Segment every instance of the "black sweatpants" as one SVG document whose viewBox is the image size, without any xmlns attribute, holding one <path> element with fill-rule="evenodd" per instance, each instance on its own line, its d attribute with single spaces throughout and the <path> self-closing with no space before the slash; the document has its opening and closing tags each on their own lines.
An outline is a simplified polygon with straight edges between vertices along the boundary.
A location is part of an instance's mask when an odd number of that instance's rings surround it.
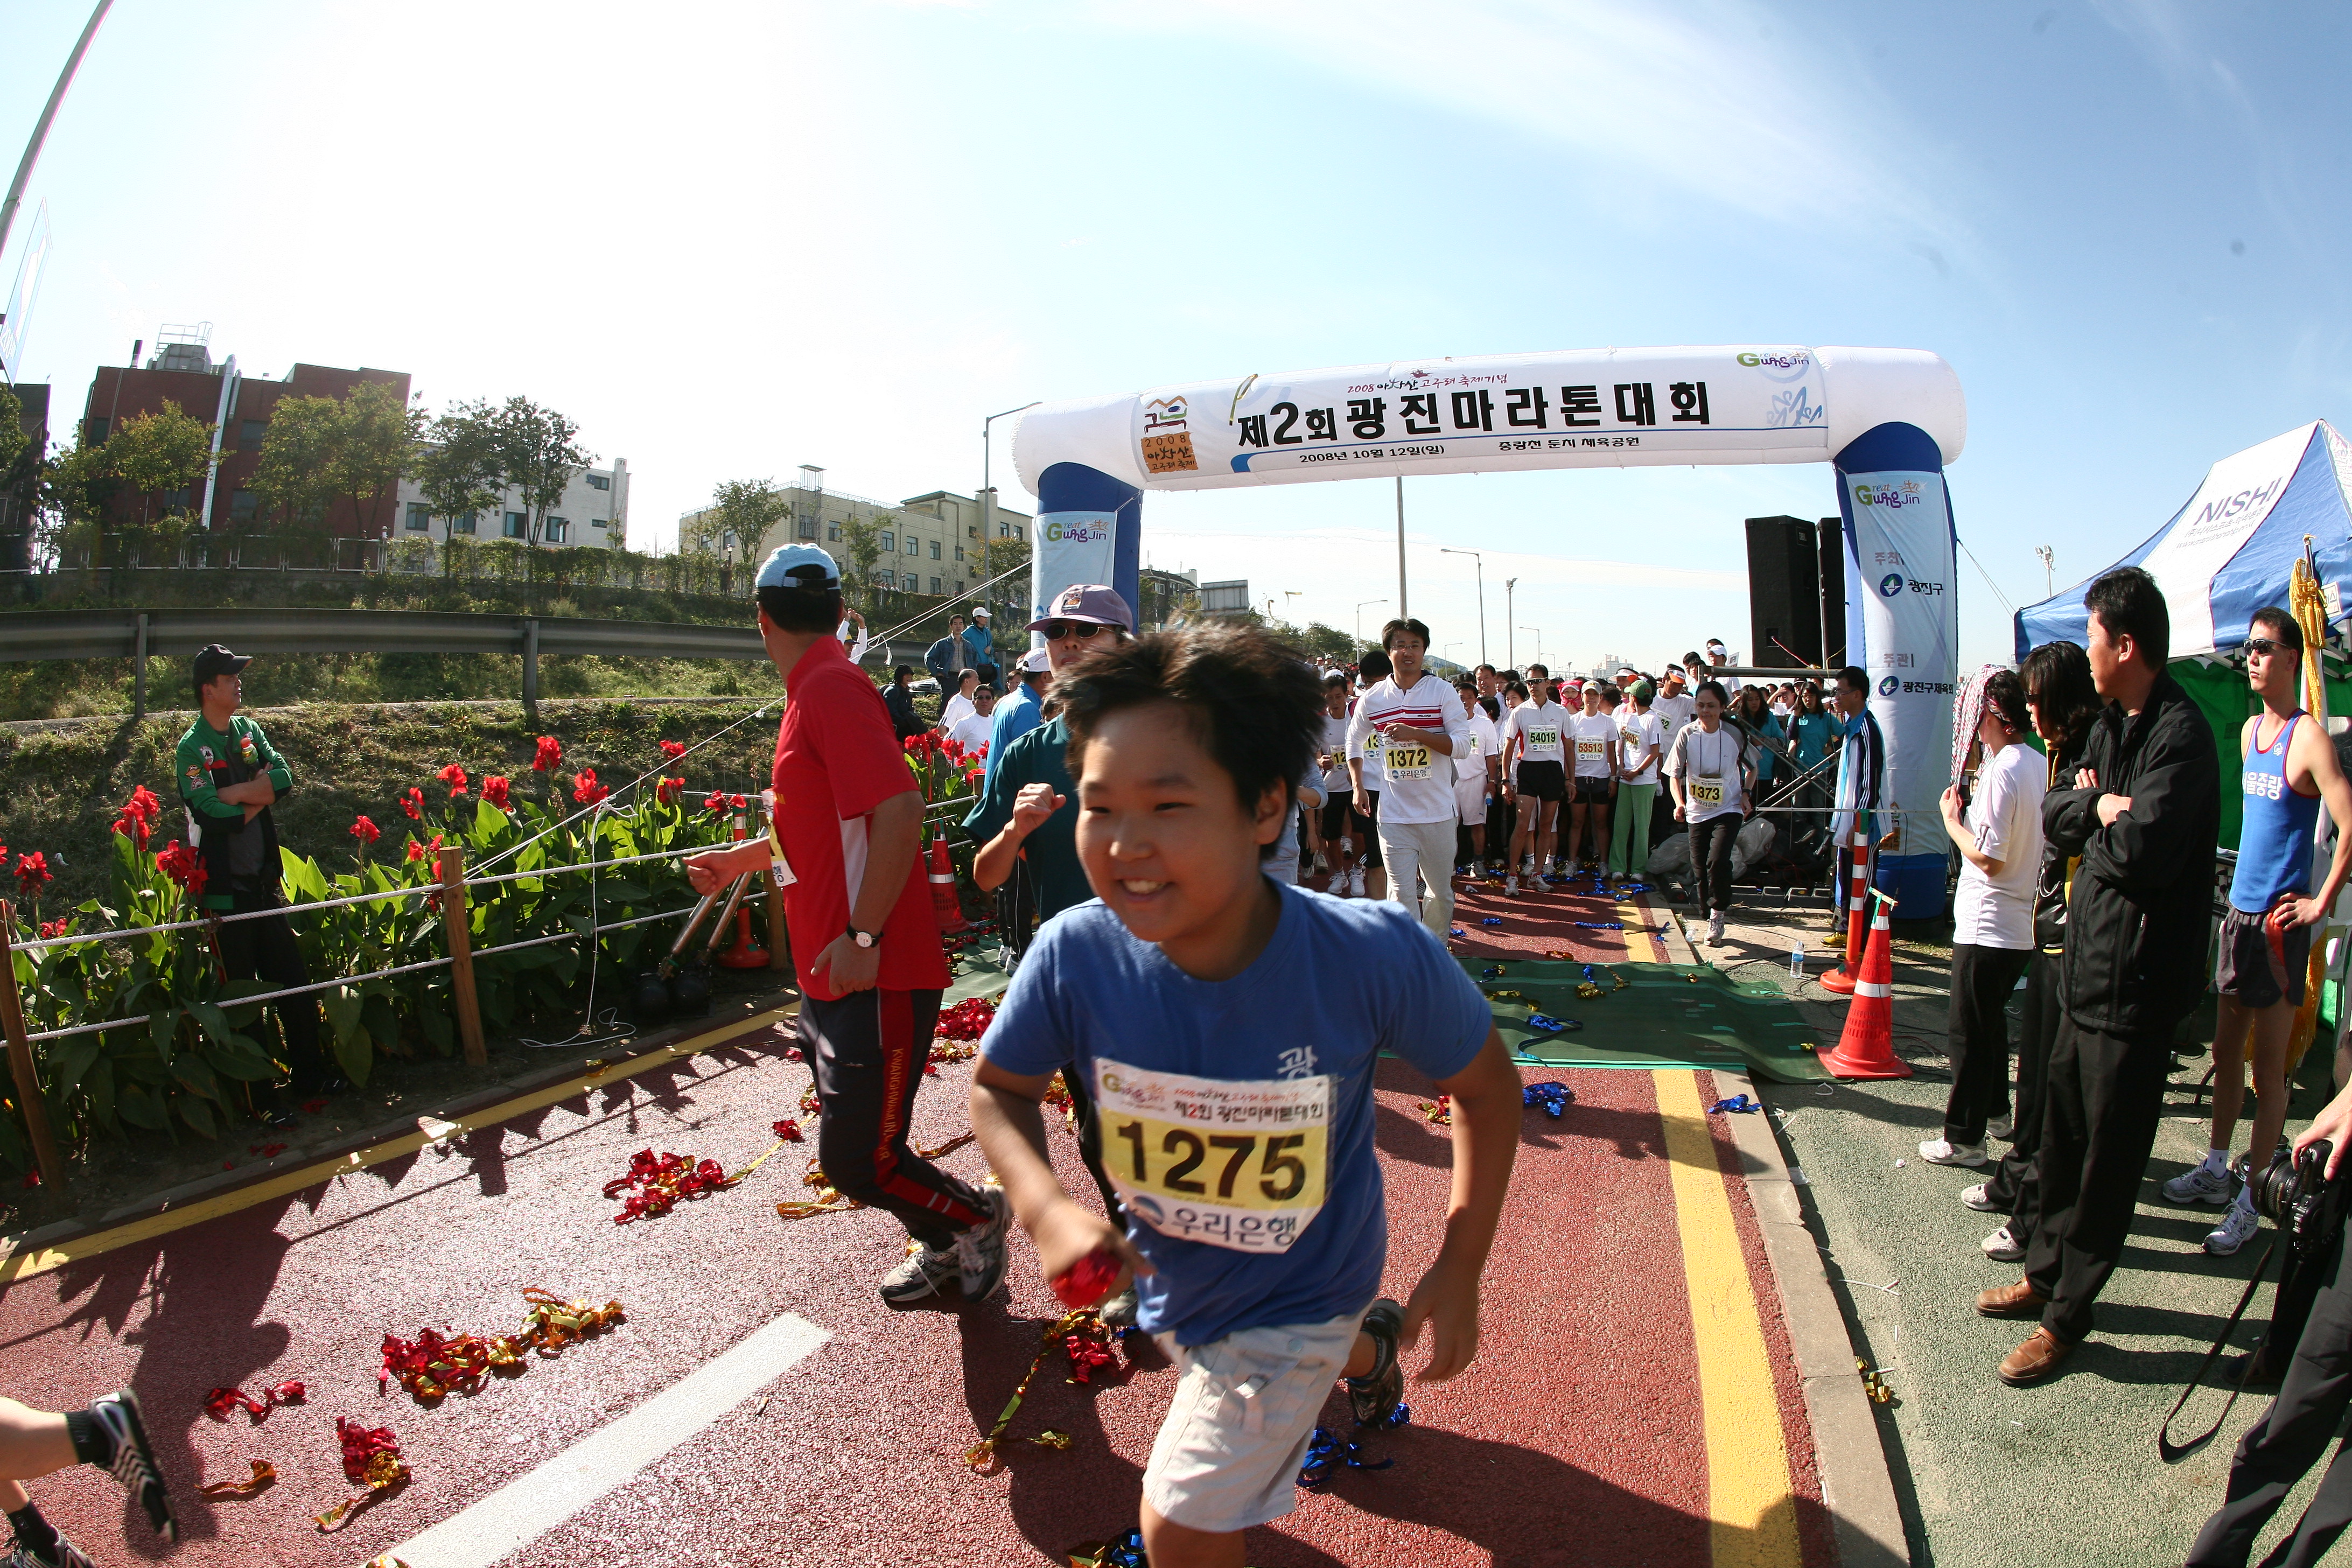
<svg viewBox="0 0 2352 1568">
<path fill-rule="evenodd" d="M 2059 1026 L 2050 1064 L 2041 1145 L 2037 1159 L 2041 1210 L 2026 1258 L 2025 1277 L 2036 1291 L 2050 1299 L 2041 1321 L 2052 1333 L 2071 1345 L 2091 1331 L 2094 1301 L 2117 1262 L 2135 1215 L 2138 1191 L 2157 1132 L 2170 1066 L 2171 1028 L 2117 1035 L 2085 1027 L 2068 1016 Z"/>
<path fill-rule="evenodd" d="M 820 1105 L 819 1163 L 831 1184 L 844 1195 L 895 1215 L 915 1238 L 934 1250 L 946 1248 L 955 1235 L 987 1217 L 987 1202 L 978 1191 L 919 1157 L 907 1141 L 912 1108 L 929 1051 L 942 993 L 877 989 L 830 1001 L 803 996 L 798 1018 L 799 1036 L 814 1071 Z"/>
<path fill-rule="evenodd" d="M 2042 1133 L 2050 1058 L 2063 1009 L 2058 994 L 2063 952 L 2035 951 L 2027 968 L 2018 1045 L 2011 1145 L 1987 1180 L 1987 1196 L 1997 1210 L 2012 1215 L 2011 1237 L 2022 1241 L 2030 1237 L 2040 1205 L 2034 1165 Z"/>
<path fill-rule="evenodd" d="M 1738 811 L 1727 811 L 1691 826 L 1691 850 L 1699 908 L 1717 913 L 1728 909 L 1731 902 L 1732 854 L 1738 833 L 1747 819 Z"/>
<path fill-rule="evenodd" d="M 1944 1139 L 1956 1145 L 1978 1145 L 1984 1142 L 1988 1120 L 2009 1112 L 2009 1047 L 2006 1005 L 2031 957 L 2031 950 L 1994 948 L 1969 943 L 1955 943 L 1952 952 L 1948 1016 L 1948 1052 L 1953 1079 L 1945 1116 Z"/>
<path fill-rule="evenodd" d="M 226 923 L 217 928 L 217 953 L 225 980 L 257 979 L 278 988 L 304 985 L 310 982 L 299 947 L 287 918 L 283 914 Z M 319 1001 L 316 994 L 284 998 L 270 1005 L 279 1021 L 289 1059 L 287 1064 L 297 1089 L 309 1089 L 326 1079 L 328 1065 L 319 1043 Z M 232 889 L 232 913 L 281 909 L 284 902 L 276 888 Z"/>
<path fill-rule="evenodd" d="M 2200 1531 L 2188 1558 L 2189 1568 L 2243 1568 L 2258 1532 L 2335 1436 L 2352 1401 L 2352 1279 L 2347 1279 L 2345 1255 L 2352 1250 L 2339 1245 L 2332 1279 L 2316 1299 L 2277 1397 L 2237 1446 L 2221 1507 Z M 2295 1531 L 2264 1559 L 2265 1568 L 2307 1568 L 2320 1562 L 2352 1518 L 2352 1438 L 2338 1449 Z"/>
</svg>

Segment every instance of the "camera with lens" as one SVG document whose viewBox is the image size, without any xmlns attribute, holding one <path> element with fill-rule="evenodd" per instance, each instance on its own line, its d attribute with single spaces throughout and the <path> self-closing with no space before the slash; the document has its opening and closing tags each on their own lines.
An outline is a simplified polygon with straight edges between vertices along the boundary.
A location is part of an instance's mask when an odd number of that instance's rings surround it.
<svg viewBox="0 0 2352 1568">
<path fill-rule="evenodd" d="M 2352 1198 L 2352 1182 L 2329 1178 L 2326 1173 L 2333 1144 L 2323 1138 L 2299 1152 L 2281 1150 L 2265 1170 L 2247 1172 L 2248 1194 L 2254 1208 L 2279 1226 L 2297 1258 L 2309 1262 L 2321 1257 L 2343 1231 L 2348 1198 Z"/>
</svg>

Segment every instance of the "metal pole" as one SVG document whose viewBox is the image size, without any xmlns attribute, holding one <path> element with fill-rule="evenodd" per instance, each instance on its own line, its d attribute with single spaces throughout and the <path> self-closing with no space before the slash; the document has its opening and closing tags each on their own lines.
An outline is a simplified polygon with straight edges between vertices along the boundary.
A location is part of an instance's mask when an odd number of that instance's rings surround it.
<svg viewBox="0 0 2352 1568">
<path fill-rule="evenodd" d="M 1398 544 L 1399 595 L 1399 618 L 1409 618 L 1409 601 L 1407 592 L 1404 525 L 1404 504 L 1401 474 L 1395 478 Z"/>
<path fill-rule="evenodd" d="M 0 199 L 0 255 L 5 255 L 7 237 L 35 165 L 64 96 L 113 0 L 99 0 L 42 111 L 5 199 Z"/>
<path fill-rule="evenodd" d="M 1385 599 L 1374 599 L 1374 600 L 1360 602 L 1355 607 L 1355 624 L 1356 640 L 1360 645 L 1362 641 L 1360 612 L 1362 608 L 1373 605 L 1385 603 Z"/>
<path fill-rule="evenodd" d="M 1480 643 L 1481 663 L 1487 662 L 1487 652 L 1486 637 L 1486 626 L 1483 598 L 1483 554 L 1480 551 L 1453 547 L 1441 547 L 1441 552 L 1472 554 L 1477 577 L 1478 607 L 1480 625 Z"/>
<path fill-rule="evenodd" d="M 142 612 L 135 616 L 134 648 L 134 722 L 143 721 L 147 711 L 147 664 L 149 639 L 149 616 Z"/>
<path fill-rule="evenodd" d="M 992 447 L 989 432 L 995 418 L 1005 417 L 1038 405 L 1042 400 L 1034 400 L 1028 404 L 985 416 L 983 420 L 983 482 L 981 499 L 982 511 L 981 582 L 988 582 L 993 574 L 989 569 L 990 551 L 994 524 L 994 494 L 992 476 Z M 995 633 L 992 626 L 991 637 Z"/>
<path fill-rule="evenodd" d="M 534 617 L 524 622 L 523 681 L 523 703 L 535 715 L 538 698 L 539 623 Z"/>
<path fill-rule="evenodd" d="M 1506 579 L 1507 610 L 1507 664 L 1516 668 L 1515 654 L 1515 632 L 1512 626 L 1515 621 L 1514 596 L 1516 584 L 1516 577 Z"/>
</svg>

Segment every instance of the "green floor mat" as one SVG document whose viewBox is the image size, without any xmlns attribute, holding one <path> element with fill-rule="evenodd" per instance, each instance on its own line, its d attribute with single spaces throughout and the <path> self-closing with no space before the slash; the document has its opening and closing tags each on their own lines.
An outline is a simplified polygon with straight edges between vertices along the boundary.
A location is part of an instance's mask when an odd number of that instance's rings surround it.
<svg viewBox="0 0 2352 1568">
<path fill-rule="evenodd" d="M 1520 1060 L 1548 1066 L 1640 1068 L 1727 1068 L 1776 1082 L 1826 1081 L 1831 1078 L 1808 1045 L 1823 1044 L 1773 983 L 1738 984 L 1713 966 L 1624 962 L 1606 964 L 1507 959 L 1462 958 L 1464 968 L 1490 997 L 1496 1029 Z M 1533 1014 L 1580 1026 L 1558 1033 L 1531 1026 Z M 1589 976 L 1601 994 L 1582 998 L 1576 990 Z"/>
<path fill-rule="evenodd" d="M 972 996 L 997 998 L 1009 984 L 1010 977 L 1000 962 L 1001 951 L 992 938 L 984 949 L 977 942 L 950 955 L 950 984 L 942 995 L 942 1007 L 950 1007 Z"/>
</svg>

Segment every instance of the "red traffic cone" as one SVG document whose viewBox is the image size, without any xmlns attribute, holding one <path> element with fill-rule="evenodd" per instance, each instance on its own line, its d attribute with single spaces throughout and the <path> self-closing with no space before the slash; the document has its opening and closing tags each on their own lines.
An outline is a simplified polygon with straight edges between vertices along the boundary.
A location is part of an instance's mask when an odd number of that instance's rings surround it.
<svg viewBox="0 0 2352 1568">
<path fill-rule="evenodd" d="M 1821 1064 L 1839 1079 L 1895 1079 L 1913 1077 L 1913 1070 L 1893 1052 L 1891 1037 L 1891 930 L 1889 911 L 1895 901 L 1874 891 L 1878 902 L 1842 1038 L 1835 1049 L 1820 1057 Z"/>
<path fill-rule="evenodd" d="M 1868 835 L 1857 826 L 1851 843 L 1849 885 L 1844 895 L 1847 900 L 1846 953 L 1842 969 L 1823 974 L 1819 983 L 1827 990 L 1842 995 L 1853 995 L 1864 961 L 1865 923 L 1870 890 L 1872 858 Z"/>
<path fill-rule="evenodd" d="M 737 932 L 734 943 L 714 960 L 719 965 L 734 969 L 764 969 L 770 966 L 770 955 L 753 933 L 749 901 L 737 908 Z"/>
<path fill-rule="evenodd" d="M 929 877 L 938 924 L 942 934 L 950 935 L 961 933 L 968 928 L 961 912 L 955 875 L 945 834 L 940 834 L 931 840 Z"/>
</svg>

